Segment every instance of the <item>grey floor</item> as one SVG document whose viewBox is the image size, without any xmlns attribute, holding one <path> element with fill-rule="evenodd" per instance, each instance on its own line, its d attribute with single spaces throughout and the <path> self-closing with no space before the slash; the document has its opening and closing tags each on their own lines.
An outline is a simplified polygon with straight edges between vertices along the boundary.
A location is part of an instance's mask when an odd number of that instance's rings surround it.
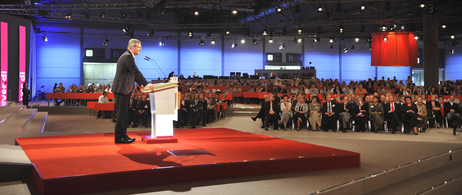
<svg viewBox="0 0 462 195">
<path fill-rule="evenodd" d="M 214 180 L 183 183 L 98 193 L 94 194 L 220 194 L 308 194 L 383 170 L 454 149 L 462 147 L 462 135 L 454 136 L 451 129 L 432 129 L 428 132 L 417 135 L 412 135 L 398 133 L 394 135 L 385 132 L 375 133 L 367 132 L 363 133 L 349 132 L 345 133 L 339 132 L 313 132 L 305 130 L 300 131 L 290 130 L 286 131 L 280 130 L 265 131 L 261 129 L 259 121 L 254 122 L 248 117 L 241 117 L 235 116 L 222 119 L 203 128 L 225 127 L 247 132 L 271 136 L 307 143 L 348 150 L 360 153 L 362 166 L 358 168 L 319 171 L 285 174 L 236 178 Z M 15 133 L 15 137 L 80 134 L 85 133 L 100 133 L 113 132 L 114 123 L 107 119 L 99 119 L 85 115 L 56 115 L 50 114 L 44 132 L 31 132 Z M 403 194 L 415 194 L 423 187 L 410 185 L 409 187 L 395 186 Z M 11 136 L 0 137 L 0 143 L 11 143 Z M 148 128 L 129 128 L 129 131 L 149 130 Z M 452 173 L 462 175 L 462 170 L 458 167 Z M 179 129 L 183 131 L 188 129 Z"/>
</svg>

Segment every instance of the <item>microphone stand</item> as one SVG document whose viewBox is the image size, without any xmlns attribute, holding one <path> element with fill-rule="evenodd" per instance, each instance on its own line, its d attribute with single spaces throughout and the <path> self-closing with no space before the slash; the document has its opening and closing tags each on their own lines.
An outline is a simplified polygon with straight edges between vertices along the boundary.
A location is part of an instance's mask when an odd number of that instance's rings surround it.
<svg viewBox="0 0 462 195">
<path fill-rule="evenodd" d="M 160 76 L 161 75 L 159 71 L 159 69 L 162 73 L 165 79 L 167 77 L 160 67 L 155 60 L 150 58 L 151 57 L 146 56 L 145 57 L 144 59 L 147 61 L 151 62 L 158 72 Z"/>
</svg>

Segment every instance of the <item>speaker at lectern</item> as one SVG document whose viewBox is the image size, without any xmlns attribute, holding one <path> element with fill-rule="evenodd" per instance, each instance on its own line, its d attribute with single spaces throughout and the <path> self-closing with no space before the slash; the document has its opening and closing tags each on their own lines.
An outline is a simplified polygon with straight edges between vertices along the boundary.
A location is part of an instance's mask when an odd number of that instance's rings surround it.
<svg viewBox="0 0 462 195">
<path fill-rule="evenodd" d="M 155 143 L 174 143 L 178 141 L 174 136 L 173 127 L 173 121 L 178 121 L 178 111 L 180 104 L 180 95 L 178 91 L 178 77 L 171 77 L 168 83 L 157 83 L 149 84 L 140 91 L 145 93 L 149 93 L 150 102 L 151 108 L 151 135 L 142 137 L 142 141 L 148 144 Z"/>
</svg>

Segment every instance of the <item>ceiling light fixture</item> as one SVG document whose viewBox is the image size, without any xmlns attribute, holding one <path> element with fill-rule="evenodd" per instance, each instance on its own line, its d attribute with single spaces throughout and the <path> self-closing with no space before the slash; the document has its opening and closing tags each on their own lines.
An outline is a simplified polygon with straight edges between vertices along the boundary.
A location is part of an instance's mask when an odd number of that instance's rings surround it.
<svg viewBox="0 0 462 195">
<path fill-rule="evenodd" d="M 206 45 L 204 44 L 206 43 L 202 40 L 201 39 L 199 45 L 202 46 Z"/>
<path fill-rule="evenodd" d="M 242 39 L 241 42 L 243 45 L 245 43 L 245 39 Z"/>
<path fill-rule="evenodd" d="M 257 39 L 253 39 L 253 45 L 257 45 L 258 43 Z"/>
<path fill-rule="evenodd" d="M 321 39 L 317 37 L 313 39 L 313 42 L 318 43 L 320 40 Z"/>
<path fill-rule="evenodd" d="M 329 43 L 334 43 L 334 39 L 332 38 L 330 38 L 329 41 Z"/>
<path fill-rule="evenodd" d="M 164 42 L 165 41 L 161 40 L 160 39 L 159 46 L 164 46 Z"/>
<path fill-rule="evenodd" d="M 273 43 L 273 39 L 271 37 L 268 41 L 269 43 Z"/>
<path fill-rule="evenodd" d="M 267 31 L 268 30 L 264 29 L 262 35 L 265 36 L 267 35 Z"/>
<path fill-rule="evenodd" d="M 213 45 L 216 43 L 214 39 L 211 41 L 212 46 Z"/>
<path fill-rule="evenodd" d="M 125 26 L 122 30 L 124 31 L 122 32 L 128 33 L 130 31 L 130 27 L 127 23 L 126 28 Z"/>
<path fill-rule="evenodd" d="M 234 15 L 238 14 L 238 11 L 235 9 L 233 9 L 231 13 Z"/>
<path fill-rule="evenodd" d="M 231 47 L 232 48 L 236 48 L 237 47 L 237 43 L 233 43 Z"/>
<path fill-rule="evenodd" d="M 318 9 L 317 8 L 318 12 L 322 12 L 323 10 L 323 9 L 320 5 Z"/>
<path fill-rule="evenodd" d="M 155 33 L 154 29 L 153 31 L 152 29 L 150 33 L 148 33 L 148 37 L 152 37 Z"/>
<path fill-rule="evenodd" d="M 106 38 L 103 43 L 103 45 L 108 45 L 109 41 L 109 40 L 110 39 Z"/>
<path fill-rule="evenodd" d="M 388 41 L 388 38 L 387 37 L 383 37 L 383 41 L 386 42 Z"/>
<path fill-rule="evenodd" d="M 279 14 L 280 13 L 282 12 L 282 9 L 279 5 L 279 8 L 278 6 L 276 10 Z"/>
<path fill-rule="evenodd" d="M 360 39 L 358 38 L 356 38 L 354 39 L 356 43 L 358 43 Z"/>
</svg>

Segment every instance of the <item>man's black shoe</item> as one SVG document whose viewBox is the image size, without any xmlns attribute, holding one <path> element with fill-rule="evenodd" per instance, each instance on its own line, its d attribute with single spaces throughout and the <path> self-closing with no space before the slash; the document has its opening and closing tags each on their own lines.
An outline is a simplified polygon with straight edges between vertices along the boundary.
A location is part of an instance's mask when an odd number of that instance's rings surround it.
<svg viewBox="0 0 462 195">
<path fill-rule="evenodd" d="M 125 137 L 127 138 L 123 138 L 115 140 L 115 143 L 127 143 L 125 144 L 130 143 L 131 143 L 135 141 L 137 139 L 133 138 L 131 138 Z"/>
<path fill-rule="evenodd" d="M 252 117 L 250 118 L 254 121 L 256 121 L 257 118 L 256 117 Z"/>
</svg>

